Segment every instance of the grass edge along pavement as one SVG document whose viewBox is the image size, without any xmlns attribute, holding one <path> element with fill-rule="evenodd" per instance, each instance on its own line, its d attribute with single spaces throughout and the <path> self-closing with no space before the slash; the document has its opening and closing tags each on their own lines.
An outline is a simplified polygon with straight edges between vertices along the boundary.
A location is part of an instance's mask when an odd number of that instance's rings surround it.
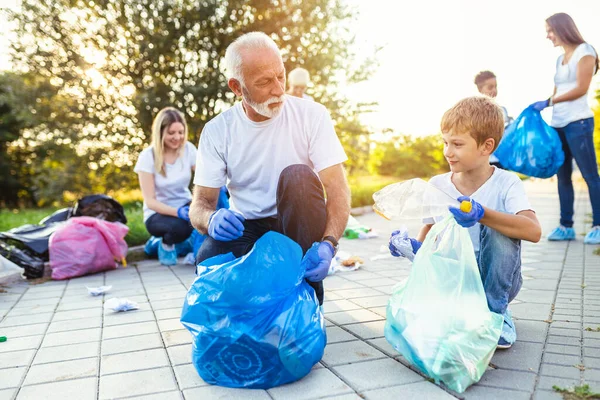
<svg viewBox="0 0 600 400">
<path fill-rule="evenodd" d="M 125 239 L 129 246 L 134 246 L 144 244 L 149 237 L 143 222 L 143 207 L 142 203 L 141 192 L 137 191 L 133 191 L 123 194 L 109 194 L 122 203 L 128 222 L 129 232 Z M 351 191 L 352 207 L 368 206 L 372 204 L 372 194 L 388 185 L 402 180 L 403 179 L 392 177 L 366 176 L 360 177 L 350 177 L 349 182 Z M 42 219 L 59 209 L 73 204 L 73 202 L 65 202 L 62 206 L 56 205 L 51 207 L 8 210 L 0 210 L 0 231 L 5 231 L 26 224 L 37 224 Z"/>
</svg>

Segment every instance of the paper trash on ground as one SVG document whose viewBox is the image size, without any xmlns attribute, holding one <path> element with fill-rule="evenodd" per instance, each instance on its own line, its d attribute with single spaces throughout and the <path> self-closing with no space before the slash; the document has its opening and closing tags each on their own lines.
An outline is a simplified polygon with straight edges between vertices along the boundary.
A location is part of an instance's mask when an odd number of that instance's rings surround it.
<svg viewBox="0 0 600 400">
<path fill-rule="evenodd" d="M 111 309 L 116 312 L 127 311 L 132 310 L 139 309 L 139 305 L 135 302 L 128 299 L 122 298 L 124 299 L 116 298 L 111 298 L 105 302 L 104 306 L 104 310 Z"/>
<path fill-rule="evenodd" d="M 112 289 L 112 285 L 107 285 L 109 286 L 102 286 L 94 288 L 85 286 L 87 289 L 89 294 L 93 296 L 98 296 L 107 292 L 111 290 Z"/>
</svg>

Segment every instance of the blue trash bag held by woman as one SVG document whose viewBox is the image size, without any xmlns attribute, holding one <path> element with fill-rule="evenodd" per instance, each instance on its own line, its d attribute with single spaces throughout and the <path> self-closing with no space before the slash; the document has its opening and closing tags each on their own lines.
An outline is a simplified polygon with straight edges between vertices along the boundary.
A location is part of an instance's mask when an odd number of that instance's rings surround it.
<svg viewBox="0 0 600 400">
<path fill-rule="evenodd" d="M 268 232 L 256 242 L 252 250 L 244 256 L 236 259 L 231 253 L 211 258 L 198 265 L 198 276 L 187 293 L 182 311 L 181 322 L 193 334 L 192 362 L 202 379 L 208 383 L 222 386 L 266 389 L 298 380 L 308 374 L 313 366 L 322 358 L 326 342 L 324 318 L 314 291 L 304 280 L 304 268 L 301 263 L 302 251 L 299 245 L 285 236 L 275 232 Z"/>
<path fill-rule="evenodd" d="M 489 310 L 472 243 L 467 229 L 460 227 L 451 215 L 433 226 L 415 257 L 408 281 L 397 284 L 388 303 L 384 333 L 387 340 L 408 361 L 437 382 L 441 382 L 454 391 L 461 393 L 474 383 L 478 382 L 486 370 L 496 348 L 503 324 L 503 317 Z"/>
<path fill-rule="evenodd" d="M 512 124 L 507 127 L 502 140 L 494 154 L 505 168 L 529 176 L 544 178 L 548 178 L 556 174 L 563 163 L 565 158 L 560 139 L 556 130 L 545 123 L 541 116 L 540 112 L 528 106 Z"/>
</svg>

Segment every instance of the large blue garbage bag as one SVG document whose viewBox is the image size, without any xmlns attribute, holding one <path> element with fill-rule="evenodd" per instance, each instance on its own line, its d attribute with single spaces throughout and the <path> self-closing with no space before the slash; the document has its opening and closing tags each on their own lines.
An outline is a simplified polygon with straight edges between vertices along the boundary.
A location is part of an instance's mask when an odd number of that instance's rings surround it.
<svg viewBox="0 0 600 400">
<path fill-rule="evenodd" d="M 268 232 L 256 242 L 252 250 L 246 255 L 236 259 L 231 253 L 214 257 L 198 265 L 198 276 L 186 295 L 180 322 L 193 334 L 192 362 L 202 379 L 211 384 L 230 387 L 259 388 L 265 389 L 295 381 L 305 376 L 322 357 L 326 343 L 324 319 L 314 291 L 303 279 L 305 270 L 301 263 L 302 251 L 299 245 L 290 239 L 276 232 Z"/>
<path fill-rule="evenodd" d="M 505 168 L 525 175 L 542 178 L 548 178 L 555 175 L 564 161 L 564 154 L 561 141 L 556 130 L 546 124 L 542 118 L 540 112 L 528 106 L 512 124 L 507 127 L 503 138 L 494 154 Z"/>
</svg>

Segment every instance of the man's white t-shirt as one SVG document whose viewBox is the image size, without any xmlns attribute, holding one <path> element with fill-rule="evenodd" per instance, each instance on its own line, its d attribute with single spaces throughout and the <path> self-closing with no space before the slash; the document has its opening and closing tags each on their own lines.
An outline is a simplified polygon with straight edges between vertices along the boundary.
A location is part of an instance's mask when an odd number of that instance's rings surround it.
<svg viewBox="0 0 600 400">
<path fill-rule="evenodd" d="M 491 177 L 474 193 L 469 197 L 485 207 L 501 212 L 512 214 L 517 214 L 518 212 L 532 209 L 526 194 L 524 185 L 518 176 L 514 173 L 494 167 L 494 171 Z M 451 172 L 432 177 L 430 183 L 453 198 L 457 198 L 463 196 L 455 186 L 451 179 L 453 173 Z M 468 228 L 475 251 L 478 252 L 480 245 L 480 224 L 478 223 L 472 227 Z M 440 221 L 443 217 L 435 218 L 436 222 Z"/>
<path fill-rule="evenodd" d="M 231 208 L 241 213 L 248 219 L 258 219 L 276 215 L 276 192 L 280 174 L 287 167 L 294 164 L 305 164 L 317 172 L 348 160 L 335 131 L 333 123 L 327 110 L 323 105 L 286 95 L 282 110 L 276 117 L 262 122 L 251 121 L 245 113 L 240 101 L 205 125 L 200 140 L 194 184 L 207 187 L 218 188 L 226 184 L 231 196 L 230 203 Z"/>
<path fill-rule="evenodd" d="M 177 160 L 172 164 L 165 163 L 165 167 L 166 177 L 156 172 L 154 166 L 154 155 L 152 147 L 148 147 L 141 152 L 133 172 L 146 172 L 154 175 L 155 191 L 156 200 L 171 207 L 178 208 L 190 202 L 192 197 L 189 187 L 192 169 L 196 163 L 196 148 L 191 142 L 186 142 L 185 149 Z M 143 208 L 143 214 L 144 222 L 156 212 L 148 208 L 146 201 L 144 201 Z"/>
<path fill-rule="evenodd" d="M 564 53 L 557 58 L 556 71 L 554 78 L 557 96 L 561 95 L 577 87 L 577 69 L 579 61 L 585 56 L 589 56 L 598 57 L 593 47 L 586 43 L 582 43 L 574 51 L 568 63 L 563 66 Z M 562 128 L 572 122 L 593 117 L 594 115 L 589 105 L 586 92 L 586 94 L 577 99 L 558 103 L 553 106 L 553 110 L 551 126 L 557 128 Z"/>
</svg>

